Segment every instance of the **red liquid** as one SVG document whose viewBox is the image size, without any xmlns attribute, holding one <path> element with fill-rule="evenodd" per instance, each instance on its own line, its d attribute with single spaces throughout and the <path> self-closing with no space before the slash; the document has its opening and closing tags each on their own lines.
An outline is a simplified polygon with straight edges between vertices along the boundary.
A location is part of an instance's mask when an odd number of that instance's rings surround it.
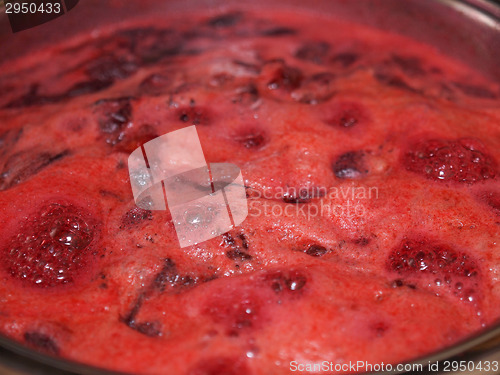
<svg viewBox="0 0 500 375">
<path fill-rule="evenodd" d="M 499 89 L 469 69 L 416 42 L 328 19 L 283 12 L 271 14 L 236 13 L 210 19 L 191 15 L 185 19 L 152 21 L 151 25 L 124 25 L 95 37 L 86 36 L 18 62 L 0 77 L 4 95 L 0 98 L 2 131 L 0 203 L 2 249 L 0 331 L 41 351 L 101 367 L 134 373 L 199 374 L 289 374 L 291 360 L 297 365 L 327 361 L 333 365 L 361 361 L 375 364 L 407 361 L 450 346 L 494 322 L 500 315 L 498 272 L 500 130 Z M 128 177 L 127 158 L 134 149 L 152 138 L 192 124 L 196 124 L 207 162 L 231 162 L 241 167 L 249 198 L 249 216 L 240 227 L 218 238 L 180 250 L 168 210 L 149 212 L 135 208 Z"/>
</svg>

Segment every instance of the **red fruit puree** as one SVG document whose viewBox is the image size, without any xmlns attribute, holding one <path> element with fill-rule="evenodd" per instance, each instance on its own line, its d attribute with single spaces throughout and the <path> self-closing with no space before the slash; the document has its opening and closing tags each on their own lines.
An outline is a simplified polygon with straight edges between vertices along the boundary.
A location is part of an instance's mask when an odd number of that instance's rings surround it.
<svg viewBox="0 0 500 375">
<path fill-rule="evenodd" d="M 236 11 L 222 14 L 181 16 L 113 25 L 4 65 L 0 74 L 0 201 L 1 235 L 0 332 L 38 351 L 95 366 L 132 373 L 195 375 L 229 374 L 248 375 L 289 374 L 294 366 L 327 362 L 335 364 L 363 361 L 373 364 L 405 362 L 450 346 L 494 323 L 500 316 L 499 250 L 500 211 L 499 178 L 500 146 L 500 88 L 465 66 L 416 41 L 316 15 L 286 12 L 260 14 Z M 180 249 L 169 211 L 145 211 L 134 204 L 127 165 L 129 153 L 150 139 L 195 124 L 208 163 L 232 163 L 242 169 L 250 212 L 243 224 L 216 238 Z"/>
</svg>

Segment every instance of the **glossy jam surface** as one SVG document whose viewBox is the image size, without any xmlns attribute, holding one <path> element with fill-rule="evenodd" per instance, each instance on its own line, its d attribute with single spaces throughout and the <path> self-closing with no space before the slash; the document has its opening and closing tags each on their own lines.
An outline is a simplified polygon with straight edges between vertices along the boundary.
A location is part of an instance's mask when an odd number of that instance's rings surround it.
<svg viewBox="0 0 500 375">
<path fill-rule="evenodd" d="M 229 374 L 248 375 L 289 374 L 292 363 L 305 365 L 327 361 L 336 364 L 363 361 L 374 364 L 404 362 L 445 348 L 490 325 L 500 316 L 499 250 L 500 216 L 500 89 L 468 68 L 417 42 L 313 14 L 233 12 L 209 15 L 192 15 L 115 25 L 27 57 L 5 67 L 0 74 L 0 215 L 1 221 L 0 332 L 35 349 L 91 365 L 133 373 L 195 375 Z M 240 226 L 216 238 L 181 250 L 169 211 L 145 211 L 134 205 L 126 160 L 133 150 L 155 137 L 195 124 L 207 161 L 236 163 L 244 176 L 250 214 Z"/>
</svg>

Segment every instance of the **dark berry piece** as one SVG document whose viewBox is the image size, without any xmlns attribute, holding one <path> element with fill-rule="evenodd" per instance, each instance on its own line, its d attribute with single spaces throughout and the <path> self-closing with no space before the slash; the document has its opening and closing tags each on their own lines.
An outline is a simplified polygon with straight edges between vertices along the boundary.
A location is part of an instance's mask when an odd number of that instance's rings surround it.
<svg viewBox="0 0 500 375">
<path fill-rule="evenodd" d="M 155 277 L 151 286 L 152 291 L 166 292 L 167 288 L 175 292 L 191 287 L 200 282 L 206 282 L 211 280 L 215 277 L 192 276 L 187 274 L 184 275 L 180 274 L 175 263 L 172 259 L 168 258 L 165 260 L 162 268 Z"/>
<path fill-rule="evenodd" d="M 343 52 L 345 53 L 340 53 L 334 56 L 333 57 L 331 61 L 335 64 L 339 64 L 341 67 L 346 68 L 350 67 L 352 65 L 358 61 L 360 57 L 359 54 L 351 52 Z"/>
<path fill-rule="evenodd" d="M 209 304 L 204 311 L 213 321 L 226 327 L 226 334 L 229 336 L 237 336 L 258 327 L 261 316 L 261 307 L 258 298 L 248 293 L 241 295 L 232 293 L 227 295 L 219 295 L 211 300 Z"/>
<path fill-rule="evenodd" d="M 8 158 L 3 167 L 0 176 L 0 191 L 8 189 L 27 180 L 45 168 L 69 155 L 69 151 L 65 150 L 57 153 L 42 152 L 37 154 L 32 151 L 21 151 L 16 153 Z"/>
<path fill-rule="evenodd" d="M 391 87 L 404 90 L 409 92 L 416 93 L 420 93 L 420 90 L 410 86 L 409 84 L 400 77 L 391 73 L 380 72 L 376 72 L 374 76 L 377 81 L 382 84 Z"/>
<path fill-rule="evenodd" d="M 210 27 L 217 28 L 226 28 L 234 26 L 241 20 L 243 16 L 242 13 L 238 12 L 231 12 L 233 13 L 228 13 L 220 15 L 210 18 L 207 22 L 207 23 Z"/>
<path fill-rule="evenodd" d="M 75 84 L 62 95 L 69 97 L 75 97 L 83 95 L 90 94 L 101 91 L 107 88 L 112 85 L 113 81 L 103 81 L 96 79 L 93 80 L 83 81 Z"/>
<path fill-rule="evenodd" d="M 391 283 L 391 287 L 394 288 L 402 287 L 404 284 L 402 280 L 401 279 L 397 279 L 395 280 Z"/>
<path fill-rule="evenodd" d="M 145 221 L 149 221 L 153 219 L 152 211 L 142 209 L 138 207 L 134 207 L 126 212 L 121 221 L 121 227 L 126 228 L 130 228 L 142 223 Z"/>
<path fill-rule="evenodd" d="M 132 111 L 131 98 L 125 97 L 126 98 L 104 99 L 97 102 L 95 111 L 97 112 L 99 129 L 106 143 L 113 147 L 114 151 L 130 153 L 138 147 L 150 140 L 158 136 L 155 128 L 148 124 L 134 124 L 132 121 Z"/>
<path fill-rule="evenodd" d="M 190 288 L 201 282 L 207 282 L 215 279 L 215 276 L 203 277 L 193 277 L 189 275 L 181 275 L 179 272 L 175 263 L 172 259 L 168 258 L 163 260 L 163 266 L 153 279 L 150 284 L 145 287 L 138 296 L 128 313 L 124 316 L 120 316 L 120 320 L 130 328 L 142 334 L 152 337 L 161 336 L 162 332 L 161 327 L 161 323 L 156 321 L 148 321 L 142 322 L 138 321 L 137 317 L 143 306 L 146 301 L 154 297 L 159 293 L 177 293 Z"/>
<path fill-rule="evenodd" d="M 241 262 L 248 261 L 254 258 L 249 254 L 238 249 L 233 249 L 235 250 L 230 250 L 226 252 L 226 255 L 229 259 Z"/>
<path fill-rule="evenodd" d="M 301 190 L 298 195 L 296 195 L 289 193 L 284 194 L 282 200 L 286 203 L 298 204 L 299 203 L 309 203 L 311 199 L 311 198 L 308 193 L 307 190 Z"/>
<path fill-rule="evenodd" d="M 492 208 L 494 213 L 498 216 L 500 216 L 500 194 L 496 192 L 484 192 L 480 195 L 480 199 L 484 202 L 491 208 Z"/>
<path fill-rule="evenodd" d="M 210 84 L 216 87 L 222 87 L 234 81 L 235 77 L 232 75 L 222 72 L 221 73 L 217 73 L 213 75 L 210 79 Z"/>
<path fill-rule="evenodd" d="M 59 347 L 53 338 L 43 333 L 36 331 L 29 331 L 24 333 L 24 339 L 27 344 L 37 350 L 53 355 L 58 355 L 60 351 Z"/>
<path fill-rule="evenodd" d="M 126 127 L 120 137 L 120 141 L 115 145 L 114 150 L 127 153 L 130 153 L 145 143 L 159 136 L 154 127 L 148 124 L 144 124 L 140 125 L 133 124 Z"/>
<path fill-rule="evenodd" d="M 348 129 L 356 126 L 365 124 L 369 121 L 369 117 L 367 111 L 364 107 L 357 103 L 353 102 L 339 102 L 333 104 L 330 109 L 331 114 L 328 115 L 324 120 L 325 123 L 334 127 L 344 129 Z"/>
<path fill-rule="evenodd" d="M 468 254 L 454 249 L 447 245 L 424 239 L 417 240 L 411 239 L 406 239 L 388 255 L 387 266 L 390 271 L 399 274 L 403 280 L 396 280 L 392 287 L 398 287 L 402 284 L 415 289 L 415 284 L 438 291 L 445 287 L 450 292 L 464 301 L 474 302 L 477 297 L 478 282 L 480 275 L 479 265 Z"/>
<path fill-rule="evenodd" d="M 86 68 L 86 72 L 91 81 L 101 82 L 104 87 L 111 85 L 116 80 L 120 80 L 128 77 L 136 72 L 139 67 L 132 61 L 123 57 L 117 57 L 114 55 L 104 55 L 96 59 L 90 60 Z"/>
<path fill-rule="evenodd" d="M 375 332 L 376 337 L 381 337 L 385 335 L 390 328 L 388 324 L 387 323 L 382 321 L 378 321 L 378 322 L 373 323 L 370 328 Z"/>
<path fill-rule="evenodd" d="M 251 129 L 244 132 L 237 136 L 235 139 L 238 143 L 242 144 L 245 148 L 252 149 L 258 149 L 262 147 L 267 143 L 266 138 L 263 132 L 257 129 Z"/>
<path fill-rule="evenodd" d="M 248 249 L 249 247 L 249 245 L 247 237 L 243 233 L 239 233 L 237 237 L 239 238 L 241 242 L 241 246 L 245 249 Z"/>
<path fill-rule="evenodd" d="M 335 176 L 341 179 L 353 179 L 362 177 L 364 174 L 368 173 L 368 169 L 365 166 L 364 158 L 366 153 L 363 151 L 351 151 L 344 154 L 340 155 L 334 164 L 333 169 Z"/>
<path fill-rule="evenodd" d="M 410 56 L 393 55 L 391 61 L 405 73 L 411 76 L 419 76 L 427 74 L 423 66 L 422 61 L 418 57 Z"/>
<path fill-rule="evenodd" d="M 4 107 L 7 108 L 22 108 L 49 104 L 56 103 L 62 99 L 59 95 L 52 96 L 40 95 L 39 92 L 40 84 L 36 83 L 30 85 L 30 87 L 26 93 L 15 99 L 7 103 Z"/>
<path fill-rule="evenodd" d="M 259 91 L 257 87 L 253 82 L 249 84 L 241 87 L 236 90 L 237 96 L 233 99 L 233 103 L 234 102 L 250 105 L 253 104 L 259 100 L 260 96 Z"/>
<path fill-rule="evenodd" d="M 161 336 L 161 324 L 158 322 L 141 322 L 137 321 L 137 317 L 145 299 L 144 294 L 141 294 L 136 301 L 134 305 L 128 314 L 124 317 L 120 317 L 120 321 L 127 325 L 130 328 L 144 335 L 151 337 Z"/>
<path fill-rule="evenodd" d="M 81 275 L 85 274 L 93 261 L 92 243 L 95 236 L 95 226 L 85 219 L 86 215 L 81 209 L 71 205 L 52 203 L 42 208 L 37 215 L 22 224 L 19 231 L 20 234 L 7 241 L 3 251 L 4 267 L 13 279 L 23 282 L 27 286 L 43 288 L 60 286 L 75 283 Z"/>
<path fill-rule="evenodd" d="M 39 101 L 39 97 L 38 92 L 39 88 L 39 84 L 31 84 L 30 87 L 26 93 L 17 98 L 12 100 L 3 106 L 6 108 L 22 108 L 40 104 Z"/>
<path fill-rule="evenodd" d="M 235 237 L 228 233 L 225 233 L 223 237 L 222 245 L 231 249 L 226 252 L 226 255 L 229 259 L 242 262 L 250 260 L 254 258 L 248 253 L 249 245 L 247 237 L 242 233 L 239 234 Z"/>
<path fill-rule="evenodd" d="M 212 122 L 212 116 L 211 112 L 207 109 L 203 107 L 193 106 L 188 106 L 186 107 L 182 107 L 176 110 L 175 116 L 179 121 L 193 125 L 210 125 Z"/>
<path fill-rule="evenodd" d="M 96 111 L 98 114 L 99 130 L 103 135 L 106 142 L 107 143 L 113 146 L 122 141 L 125 135 L 126 129 L 131 120 L 132 114 L 132 107 L 130 102 L 130 98 L 118 98 L 114 99 L 103 99 L 96 102 Z"/>
<path fill-rule="evenodd" d="M 318 245 L 312 244 L 314 245 L 310 245 L 305 251 L 306 254 L 315 257 L 321 257 L 327 253 L 328 251 L 325 247 Z"/>
<path fill-rule="evenodd" d="M 271 288 L 275 293 L 281 293 L 283 292 L 295 294 L 297 292 L 301 291 L 306 285 L 307 281 L 307 277 L 302 273 L 296 270 L 291 270 L 283 271 L 280 270 L 276 271 L 271 271 L 264 275 L 264 280 Z"/>
<path fill-rule="evenodd" d="M 308 42 L 304 43 L 301 47 L 299 47 L 295 53 L 295 57 L 301 60 L 312 62 L 318 64 L 323 64 L 326 60 L 328 54 L 330 50 L 330 46 L 327 42 L 321 41 L 312 42 Z"/>
<path fill-rule="evenodd" d="M 137 316 L 143 304 L 145 297 L 144 299 L 144 294 L 140 294 L 133 306 L 129 312 L 125 317 L 120 317 L 120 321 L 124 323 L 128 326 L 133 329 L 135 329 L 136 320 L 136 316 Z"/>
<path fill-rule="evenodd" d="M 281 89 L 287 91 L 291 91 L 297 89 L 301 84 L 303 79 L 303 75 L 300 69 L 284 65 L 276 70 L 274 73 L 274 77 L 269 81 L 267 85 L 270 90 L 274 90 Z"/>
<path fill-rule="evenodd" d="M 166 289 L 167 285 L 174 286 L 176 282 L 180 279 L 180 275 L 178 273 L 176 265 L 172 259 L 166 258 L 164 264 L 160 272 L 156 276 L 153 283 L 155 289 L 157 289 L 162 292 Z"/>
<path fill-rule="evenodd" d="M 485 99 L 495 99 L 499 96 L 487 88 L 482 86 L 469 84 L 460 82 L 453 82 L 453 86 L 459 90 L 464 94 L 473 97 Z"/>
<path fill-rule="evenodd" d="M 23 127 L 18 129 L 13 129 L 2 131 L 0 134 L 0 157 L 2 158 L 10 152 L 18 142 L 21 137 L 23 133 Z"/>
<path fill-rule="evenodd" d="M 160 326 L 161 326 L 159 322 L 134 322 L 134 324 L 130 327 L 132 328 L 140 333 L 150 337 L 154 337 L 162 335 L 161 334 L 161 330 Z"/>
<path fill-rule="evenodd" d="M 263 36 L 272 37 L 277 37 L 295 35 L 296 35 L 298 30 L 287 27 L 277 27 L 269 29 L 268 29 L 261 32 L 262 37 Z"/>
<path fill-rule="evenodd" d="M 241 141 L 247 149 L 248 148 L 259 148 L 264 144 L 265 140 L 264 136 L 261 134 L 249 134 L 242 140 Z"/>
<path fill-rule="evenodd" d="M 400 279 L 396 279 L 391 283 L 391 287 L 394 288 L 399 288 L 404 286 L 415 291 L 416 287 L 415 285 L 404 281 Z"/>
<path fill-rule="evenodd" d="M 318 104 L 331 98 L 335 93 L 334 85 L 335 75 L 328 72 L 314 74 L 314 75 L 305 79 L 304 80 L 299 90 L 295 91 L 292 95 L 294 99 L 300 102 L 310 104 Z"/>
<path fill-rule="evenodd" d="M 139 86 L 139 92 L 144 94 L 153 95 L 158 95 L 162 94 L 166 92 L 170 86 L 171 82 L 169 78 L 163 74 L 155 73 L 150 75 L 143 79 Z"/>
<path fill-rule="evenodd" d="M 407 170 L 421 175 L 429 179 L 439 181 L 453 181 L 461 183 L 472 184 L 481 181 L 495 178 L 497 171 L 496 163 L 487 152 L 481 142 L 474 139 L 466 138 L 455 140 L 433 139 L 419 142 L 409 147 L 409 151 L 404 154 L 403 163 Z"/>
</svg>

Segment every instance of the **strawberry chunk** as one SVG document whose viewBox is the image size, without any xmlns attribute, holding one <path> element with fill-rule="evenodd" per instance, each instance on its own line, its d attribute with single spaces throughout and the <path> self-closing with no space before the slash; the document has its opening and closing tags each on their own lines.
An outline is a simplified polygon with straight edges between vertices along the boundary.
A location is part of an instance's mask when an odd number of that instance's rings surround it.
<svg viewBox="0 0 500 375">
<path fill-rule="evenodd" d="M 485 180 L 495 178 L 497 171 L 497 167 L 495 162 L 491 156 L 487 153 L 484 147 L 479 141 L 469 138 L 464 138 L 455 140 L 444 140 L 436 139 L 428 140 L 414 144 L 404 156 L 403 162 L 407 170 L 421 175 L 429 179 L 439 181 L 453 181 L 461 183 L 472 184 Z"/>
<path fill-rule="evenodd" d="M 60 286 L 76 282 L 80 275 L 84 273 L 91 262 L 92 253 L 91 246 L 95 236 L 95 230 L 84 218 L 80 209 L 73 206 L 53 203 L 46 206 L 34 217 L 24 223 L 18 235 L 9 240 L 3 250 L 4 267 L 11 277 L 21 282 L 27 286 L 43 288 Z"/>
<path fill-rule="evenodd" d="M 446 288 L 462 300 L 475 301 L 477 285 L 480 274 L 478 265 L 468 254 L 454 249 L 447 245 L 424 239 L 417 240 L 413 239 L 405 239 L 399 246 L 390 253 L 387 263 L 388 269 L 399 274 L 406 282 L 407 286 L 415 288 L 414 284 L 434 290 L 439 294 L 442 289 Z M 405 285 L 402 280 L 396 280 L 394 286 L 399 287 Z"/>
</svg>

